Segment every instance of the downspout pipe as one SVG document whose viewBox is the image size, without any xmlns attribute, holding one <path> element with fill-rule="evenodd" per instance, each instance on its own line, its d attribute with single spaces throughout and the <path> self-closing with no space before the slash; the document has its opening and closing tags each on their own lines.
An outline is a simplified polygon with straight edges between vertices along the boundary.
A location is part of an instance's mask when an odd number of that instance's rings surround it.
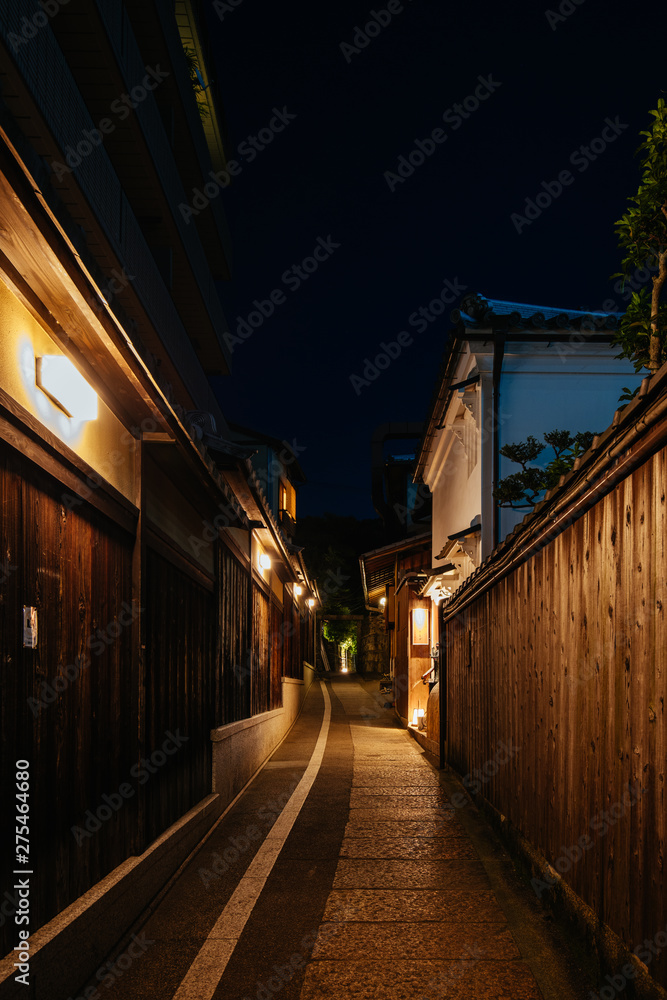
<svg viewBox="0 0 667 1000">
<path fill-rule="evenodd" d="M 496 489 L 499 479 L 499 473 L 500 457 L 499 453 L 500 443 L 500 424 L 499 420 L 500 406 L 500 384 L 505 350 L 506 336 L 505 332 L 495 331 L 494 342 L 492 381 L 493 393 L 492 397 L 493 451 L 493 488 Z M 500 508 L 498 502 L 494 496 L 493 505 L 493 549 L 500 543 Z"/>
<path fill-rule="evenodd" d="M 438 691 L 439 697 L 439 714 L 440 718 L 439 737 L 439 768 L 444 771 L 447 767 L 446 755 L 447 727 L 447 656 L 448 642 L 446 632 L 446 626 L 444 618 L 444 607 L 441 601 L 438 606 L 439 626 L 439 666 L 438 677 L 439 687 Z"/>
</svg>

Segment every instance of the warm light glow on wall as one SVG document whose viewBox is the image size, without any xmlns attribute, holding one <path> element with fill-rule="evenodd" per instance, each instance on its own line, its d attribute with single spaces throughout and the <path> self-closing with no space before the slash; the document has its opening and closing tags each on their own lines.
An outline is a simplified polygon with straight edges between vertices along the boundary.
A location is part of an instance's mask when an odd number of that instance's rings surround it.
<svg viewBox="0 0 667 1000">
<path fill-rule="evenodd" d="M 271 557 L 264 553 L 261 553 L 259 557 L 259 565 L 261 569 L 271 569 Z"/>
<path fill-rule="evenodd" d="M 382 597 L 379 603 L 381 607 L 384 607 L 386 605 L 387 601 L 386 597 Z"/>
<path fill-rule="evenodd" d="M 313 598 L 309 598 L 307 602 L 308 606 L 308 607 L 312 609 L 315 605 L 315 601 Z"/>
<path fill-rule="evenodd" d="M 97 394 L 67 357 L 60 355 L 45 355 L 36 359 L 36 384 L 68 417 L 79 421 L 94 420 L 98 414 L 98 403 Z"/>
<path fill-rule="evenodd" d="M 424 608 L 417 608 L 412 611 L 413 621 L 413 634 L 412 641 L 413 645 L 422 644 L 428 645 L 429 641 L 428 628 L 428 611 Z"/>
<path fill-rule="evenodd" d="M 294 589 L 295 593 L 297 596 L 301 596 L 303 592 L 303 589 L 301 585 L 296 585 Z"/>
</svg>

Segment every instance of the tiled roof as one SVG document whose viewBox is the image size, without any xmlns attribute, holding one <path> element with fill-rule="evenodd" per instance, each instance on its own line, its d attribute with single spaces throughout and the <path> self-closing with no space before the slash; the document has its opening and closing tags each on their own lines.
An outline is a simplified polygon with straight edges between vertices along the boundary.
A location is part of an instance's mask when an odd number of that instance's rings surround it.
<svg viewBox="0 0 667 1000">
<path fill-rule="evenodd" d="M 617 329 L 622 313 L 588 312 L 489 299 L 479 294 L 475 293 L 464 297 L 458 308 L 454 309 L 450 315 L 452 322 L 470 328 L 487 328 L 505 330 L 563 330 L 572 329 L 610 331 Z"/>
</svg>

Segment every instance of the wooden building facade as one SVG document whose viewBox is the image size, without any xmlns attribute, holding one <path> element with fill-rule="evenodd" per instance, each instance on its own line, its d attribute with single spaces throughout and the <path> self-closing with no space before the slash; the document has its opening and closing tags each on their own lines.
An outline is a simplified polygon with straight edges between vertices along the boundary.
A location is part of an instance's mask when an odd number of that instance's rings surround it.
<svg viewBox="0 0 667 1000">
<path fill-rule="evenodd" d="M 395 711 L 404 726 L 412 726 L 421 733 L 438 732 L 437 683 L 434 658 L 430 655 L 437 642 L 438 623 L 431 600 L 420 593 L 431 574 L 431 532 L 413 536 L 364 554 L 360 558 L 361 575 L 367 607 L 375 607 L 382 616 L 389 639 L 389 673 L 391 678 Z M 437 752 L 436 744 L 429 748 Z"/>
<path fill-rule="evenodd" d="M 0 635 L 3 669 L 0 685 L 0 727 L 3 802 L 14 803 L 16 761 L 30 774 L 31 952 L 38 997 L 76 991 L 244 784 L 230 769 L 223 787 L 213 763 L 220 736 L 250 716 L 271 721 L 274 746 L 293 722 L 312 672 L 316 589 L 270 498 L 271 480 L 260 482 L 251 464 L 252 450 L 237 445 L 209 385 L 208 376 L 230 372 L 225 322 L 213 282 L 228 275 L 226 238 L 218 201 L 193 221 L 183 211 L 212 168 L 224 165 L 215 88 L 195 94 L 183 49 L 193 39 L 203 79 L 207 79 L 196 4 L 82 4 L 74 1 L 26 37 L 36 8 L 24 0 L 0 10 L 0 219 Z M 0 993 L 13 987 L 12 950 L 17 942 L 14 866 L 14 809 L 3 809 L 1 837 Z M 125 115 L 112 111 L 118 97 L 140 87 L 143 95 Z M 247 753 L 250 774 L 266 757 L 266 740 Z M 95 889 L 104 878 L 115 891 L 102 895 Z M 93 943 L 85 954 L 75 944 L 84 935 Z M 204 127 L 197 104 L 209 104 Z"/>
</svg>

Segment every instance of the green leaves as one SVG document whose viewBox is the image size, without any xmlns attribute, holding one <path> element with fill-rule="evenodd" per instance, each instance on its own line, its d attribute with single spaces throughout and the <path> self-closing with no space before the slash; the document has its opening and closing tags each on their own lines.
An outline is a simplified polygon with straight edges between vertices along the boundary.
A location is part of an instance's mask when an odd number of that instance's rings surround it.
<svg viewBox="0 0 667 1000">
<path fill-rule="evenodd" d="M 634 292 L 611 343 L 622 348 L 617 358 L 627 358 L 633 362 L 634 370 L 638 373 L 644 368 L 649 368 L 651 339 L 654 334 L 653 326 L 652 295 L 648 288 L 643 288 L 638 292 Z M 662 362 L 667 359 L 667 304 L 660 304 L 655 318 L 656 328 Z"/>
<path fill-rule="evenodd" d="M 500 506 L 516 509 L 530 509 L 537 503 L 542 493 L 556 486 L 561 476 L 569 472 L 572 468 L 576 459 L 590 447 L 595 432 L 578 432 L 574 434 L 561 430 L 554 430 L 543 434 L 545 444 L 540 444 L 534 436 L 529 435 L 525 441 L 506 445 L 500 449 L 500 454 L 521 465 L 523 471 L 509 475 L 500 481 L 492 493 Z M 555 457 L 543 468 L 527 465 L 540 455 L 547 445 L 553 449 Z"/>
<path fill-rule="evenodd" d="M 641 156 L 641 181 L 636 194 L 629 198 L 629 206 L 625 213 L 614 225 L 621 249 L 625 250 L 620 277 L 626 277 L 637 267 L 653 266 L 658 273 L 652 278 L 653 287 L 650 293 L 646 288 L 634 293 L 613 343 L 622 348 L 618 357 L 631 359 L 637 372 L 644 368 L 655 371 L 667 358 L 667 310 L 659 302 L 667 275 L 667 108 L 662 97 L 658 101 L 656 109 L 650 111 L 653 121 L 651 129 L 639 132 L 644 139 L 636 152 Z"/>
</svg>

